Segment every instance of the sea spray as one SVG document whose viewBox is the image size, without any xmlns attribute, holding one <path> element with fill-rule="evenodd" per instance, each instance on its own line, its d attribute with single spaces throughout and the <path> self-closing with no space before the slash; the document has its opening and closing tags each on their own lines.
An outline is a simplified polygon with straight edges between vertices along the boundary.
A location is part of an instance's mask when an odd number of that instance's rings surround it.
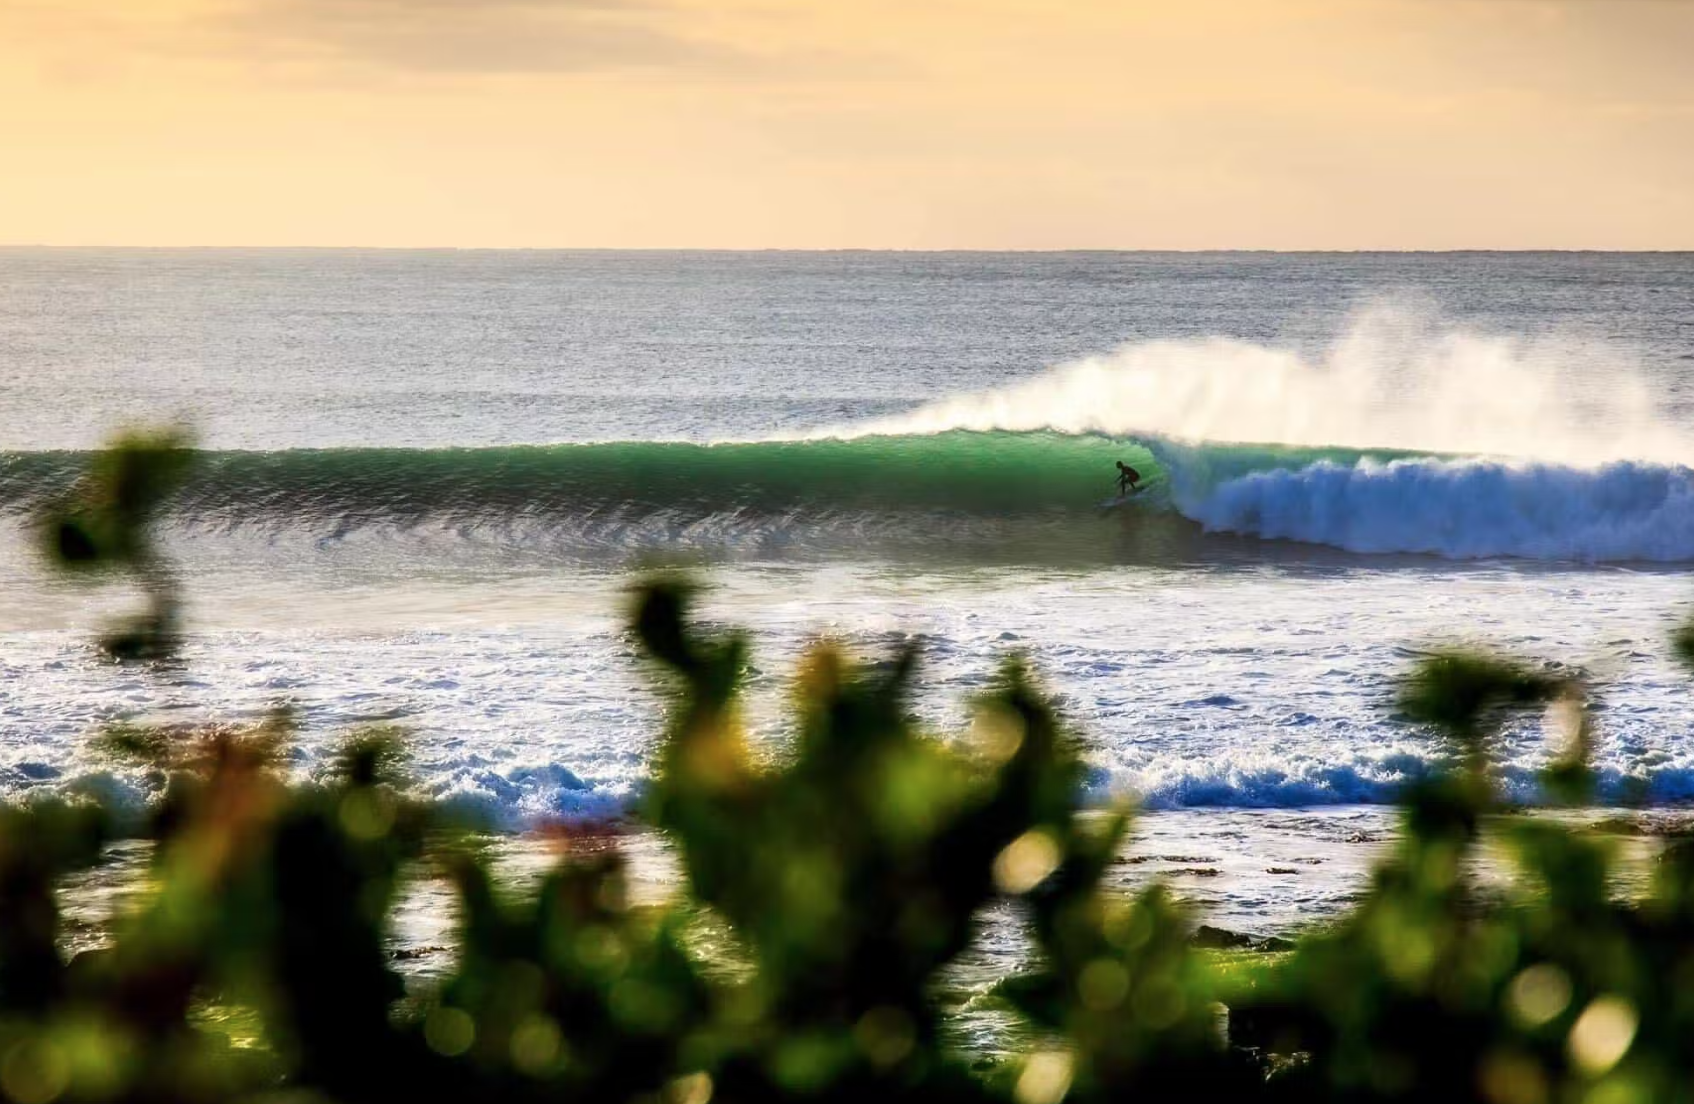
<svg viewBox="0 0 1694 1104">
<path fill-rule="evenodd" d="M 1252 442 L 1527 457 L 1583 466 L 1613 460 L 1694 461 L 1694 438 L 1665 409 L 1657 392 L 1619 348 L 1557 335 L 1526 339 L 1444 326 L 1398 307 L 1364 309 L 1321 356 L 1220 337 L 1139 342 L 1066 364 L 1009 385 L 929 403 L 910 413 L 822 430 L 817 436 L 907 435 L 961 430 L 1054 431 L 1209 442 Z"/>
</svg>

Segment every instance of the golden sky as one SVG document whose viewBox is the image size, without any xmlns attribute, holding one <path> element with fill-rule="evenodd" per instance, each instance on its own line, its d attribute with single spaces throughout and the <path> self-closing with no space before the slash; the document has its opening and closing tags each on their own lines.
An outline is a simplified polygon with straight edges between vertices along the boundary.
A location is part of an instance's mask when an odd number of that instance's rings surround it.
<svg viewBox="0 0 1694 1104">
<path fill-rule="evenodd" d="M 0 242 L 54 244 L 898 248 L 1694 248 L 1694 0 L 0 0 Z"/>
</svg>

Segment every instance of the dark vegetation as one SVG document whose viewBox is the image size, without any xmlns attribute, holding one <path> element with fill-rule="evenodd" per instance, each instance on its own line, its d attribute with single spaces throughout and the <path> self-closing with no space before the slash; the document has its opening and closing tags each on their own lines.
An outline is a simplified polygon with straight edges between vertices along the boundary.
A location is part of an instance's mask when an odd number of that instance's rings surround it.
<svg viewBox="0 0 1694 1104">
<path fill-rule="evenodd" d="M 1581 803 L 1589 788 L 1584 687 L 1568 675 L 1456 652 L 1426 659 L 1404 683 L 1401 709 L 1451 746 L 1450 768 L 1405 793 L 1402 835 L 1350 917 L 1282 954 L 1218 963 L 1179 904 L 1158 886 L 1131 898 L 1102 886 L 1131 821 L 1079 810 L 1080 750 L 1021 666 L 1008 664 L 968 738 L 947 746 L 915 730 L 905 705 L 918 655 L 905 650 L 870 668 L 820 647 L 798 675 L 795 753 L 778 769 L 753 764 L 735 704 L 749 641 L 695 628 L 686 582 L 657 578 L 635 591 L 630 630 L 675 694 L 644 816 L 675 843 L 687 884 L 680 904 L 632 908 L 617 852 L 569 850 L 535 891 L 516 899 L 497 891 L 483 862 L 406 796 L 400 745 L 391 733 L 353 735 L 329 784 L 290 784 L 278 767 L 292 727 L 286 713 L 250 729 L 107 732 L 111 753 L 145 757 L 173 779 L 153 818 L 152 885 L 102 949 L 66 958 L 55 895 L 59 880 L 98 861 L 111 824 L 92 804 L 34 804 L 0 813 L 0 1096 L 25 1104 L 65 1101 L 735 1101 L 1442 1100 L 1518 1104 L 1694 1100 L 1694 852 L 1669 847 L 1645 898 L 1620 902 L 1609 890 L 1609 843 L 1546 818 L 1492 817 L 1520 875 L 1504 893 L 1482 898 L 1467 873 L 1484 819 L 1496 810 L 1489 749 L 1510 712 L 1551 706 L 1568 717 L 1569 745 L 1546 774 L 1549 795 Z M 150 515 L 192 458 L 179 437 L 127 439 L 43 523 L 50 554 L 67 569 L 134 572 L 149 606 L 101 642 L 122 661 L 169 663 L 176 646 L 174 587 L 146 532 Z M 948 1048 L 936 975 L 970 943 L 982 908 L 1015 898 L 1039 952 L 1035 967 L 998 988 L 1042 1041 L 1025 1053 L 973 1060 Z M 462 922 L 451 976 L 429 996 L 405 995 L 385 948 L 386 922 L 403 876 L 432 869 L 456 885 Z M 704 962 L 688 931 L 702 913 L 734 931 L 740 969 Z M 251 1046 L 204 1028 L 208 1008 L 242 1010 L 256 1025 Z"/>
</svg>

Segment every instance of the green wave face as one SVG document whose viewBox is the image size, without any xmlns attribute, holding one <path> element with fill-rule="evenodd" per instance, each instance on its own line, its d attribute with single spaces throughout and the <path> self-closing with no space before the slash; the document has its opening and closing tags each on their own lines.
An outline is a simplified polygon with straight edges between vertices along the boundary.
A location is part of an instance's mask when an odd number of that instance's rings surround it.
<svg viewBox="0 0 1694 1104">
<path fill-rule="evenodd" d="M 955 433 L 948 435 L 706 445 L 646 442 L 435 450 L 295 450 L 268 453 L 208 452 L 177 504 L 180 510 L 225 514 L 515 514 L 666 510 L 694 513 L 937 509 L 986 514 L 1013 514 L 1088 506 L 1114 494 L 1115 460 L 1123 459 L 1153 479 L 1156 465 L 1145 447 L 1098 438 L 1040 434 Z M 0 457 L 0 500 L 14 509 L 66 488 L 87 461 L 86 454 L 36 453 Z"/>
<path fill-rule="evenodd" d="M 1250 471 L 1306 465 L 1322 458 L 1350 462 L 1359 451 L 1142 442 L 1049 433 L 981 433 L 960 431 L 935 435 L 714 444 L 642 442 L 436 450 L 377 449 L 207 452 L 175 506 L 179 512 L 224 518 L 287 517 L 564 516 L 663 512 L 686 515 L 939 511 L 995 517 L 1087 510 L 1116 495 L 1116 460 L 1137 468 L 1144 478 L 1144 504 L 1156 508 Z M 65 489 L 88 462 L 88 455 L 62 452 L 0 455 L 0 504 L 15 511 Z"/>
</svg>

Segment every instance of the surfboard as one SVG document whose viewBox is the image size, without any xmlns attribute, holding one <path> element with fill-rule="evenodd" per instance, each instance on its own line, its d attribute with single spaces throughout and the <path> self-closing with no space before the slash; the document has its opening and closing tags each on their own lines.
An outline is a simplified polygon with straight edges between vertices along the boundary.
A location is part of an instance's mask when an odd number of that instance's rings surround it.
<svg viewBox="0 0 1694 1104">
<path fill-rule="evenodd" d="M 1138 495 L 1139 491 L 1133 491 L 1127 494 L 1103 501 L 1098 504 L 1098 508 L 1102 510 L 1110 510 L 1124 505 L 1130 502 Z"/>
</svg>

